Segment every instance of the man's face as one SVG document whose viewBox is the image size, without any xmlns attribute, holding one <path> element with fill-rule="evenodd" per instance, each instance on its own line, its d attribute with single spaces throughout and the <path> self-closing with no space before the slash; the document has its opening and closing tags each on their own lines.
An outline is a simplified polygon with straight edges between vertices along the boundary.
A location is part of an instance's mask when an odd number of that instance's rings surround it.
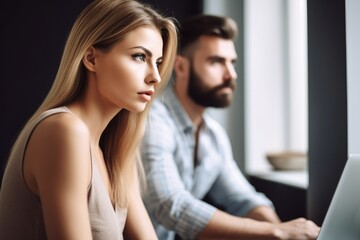
<svg viewBox="0 0 360 240">
<path fill-rule="evenodd" d="M 234 44 L 232 40 L 227 40 L 212 36 L 202 36 L 198 41 L 192 58 L 190 62 L 188 93 L 189 97 L 196 103 L 205 107 L 215 107 L 220 108 L 228 106 L 232 102 L 237 76 L 234 66 L 237 56 Z"/>
</svg>

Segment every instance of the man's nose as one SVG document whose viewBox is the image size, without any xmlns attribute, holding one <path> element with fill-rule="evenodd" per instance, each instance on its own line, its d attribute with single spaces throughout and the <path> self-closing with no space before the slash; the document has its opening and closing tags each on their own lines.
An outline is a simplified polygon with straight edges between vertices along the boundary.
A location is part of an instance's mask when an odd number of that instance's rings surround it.
<svg viewBox="0 0 360 240">
<path fill-rule="evenodd" d="M 226 64 L 225 80 L 226 79 L 230 79 L 235 80 L 237 77 L 237 73 L 235 69 L 235 66 L 231 63 L 230 63 Z"/>
</svg>

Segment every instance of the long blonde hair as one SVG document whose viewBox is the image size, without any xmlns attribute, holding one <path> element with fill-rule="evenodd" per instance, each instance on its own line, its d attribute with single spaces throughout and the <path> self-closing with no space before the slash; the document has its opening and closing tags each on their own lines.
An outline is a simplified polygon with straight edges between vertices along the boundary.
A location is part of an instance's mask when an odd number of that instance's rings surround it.
<svg viewBox="0 0 360 240">
<path fill-rule="evenodd" d="M 85 78 L 86 74 L 82 59 L 87 49 L 92 46 L 105 51 L 110 49 L 114 44 L 123 39 L 132 31 L 143 26 L 155 27 L 161 33 L 163 41 L 163 60 L 158 69 L 162 80 L 156 87 L 156 92 L 164 88 L 170 77 L 177 48 L 177 30 L 173 19 L 164 17 L 150 7 L 133 0 L 95 0 L 82 11 L 75 22 L 68 37 L 56 77 L 50 90 L 43 102 L 26 124 L 25 128 L 40 115 L 43 111 L 68 104 L 74 100 L 82 91 L 85 85 Z M 100 145 L 103 151 L 112 187 L 112 198 L 117 206 L 126 207 L 128 191 L 126 187 L 137 167 L 137 156 L 139 144 L 144 132 L 146 119 L 150 104 L 140 113 L 132 113 L 124 109 L 119 112 L 111 121 L 101 136 Z M 19 146 L 19 142 L 15 141 L 10 158 Z"/>
</svg>

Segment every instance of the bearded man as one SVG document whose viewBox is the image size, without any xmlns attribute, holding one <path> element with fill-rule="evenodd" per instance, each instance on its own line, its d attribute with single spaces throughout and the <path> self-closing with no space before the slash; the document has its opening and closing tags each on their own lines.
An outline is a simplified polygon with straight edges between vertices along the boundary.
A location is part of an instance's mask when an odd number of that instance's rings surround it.
<svg viewBox="0 0 360 240">
<path fill-rule="evenodd" d="M 275 211 L 272 203 L 264 194 L 260 193 L 249 183 L 236 165 L 228 136 L 223 127 L 206 113 L 206 109 L 210 107 L 222 108 L 230 105 L 233 99 L 237 76 L 234 65 L 237 59 L 234 41 L 237 34 L 237 25 L 231 18 L 211 15 L 197 15 L 182 23 L 180 29 L 180 49 L 174 65 L 174 80 L 159 99 L 153 103 L 141 150 L 146 179 L 147 187 L 143 197 L 145 204 L 160 240 L 189 239 L 315 239 L 320 229 L 312 222 L 302 218 L 282 223 Z"/>
</svg>

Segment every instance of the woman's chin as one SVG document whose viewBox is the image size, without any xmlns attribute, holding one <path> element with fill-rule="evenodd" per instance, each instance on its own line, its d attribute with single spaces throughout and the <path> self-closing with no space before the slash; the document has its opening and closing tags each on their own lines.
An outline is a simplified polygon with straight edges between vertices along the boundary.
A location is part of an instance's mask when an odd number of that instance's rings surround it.
<svg viewBox="0 0 360 240">
<path fill-rule="evenodd" d="M 135 106 L 131 106 L 127 108 L 127 110 L 133 113 L 139 113 L 144 111 L 146 107 L 147 104 L 139 104 Z"/>
</svg>

